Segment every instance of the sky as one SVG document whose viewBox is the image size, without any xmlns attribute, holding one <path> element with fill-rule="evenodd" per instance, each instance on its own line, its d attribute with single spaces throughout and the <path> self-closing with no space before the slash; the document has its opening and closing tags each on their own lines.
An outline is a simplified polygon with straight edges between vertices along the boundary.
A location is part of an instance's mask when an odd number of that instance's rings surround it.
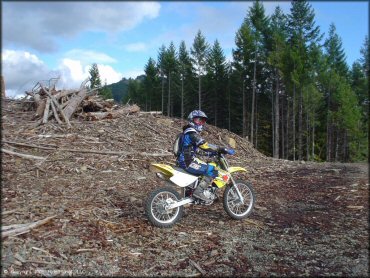
<svg viewBox="0 0 370 278">
<path fill-rule="evenodd" d="M 235 34 L 240 27 L 252 3 L 251 1 L 181 1 L 145 2 L 115 1 L 111 2 L 87 1 L 82 2 L 72 1 L 44 1 L 40 2 L 32 1 L 2 1 L 1 13 L 2 17 L 2 48 L 1 71 L 5 81 L 6 95 L 10 97 L 24 97 L 26 91 L 31 91 L 36 82 L 58 77 L 57 89 L 78 89 L 83 80 L 89 76 L 88 72 L 93 63 L 97 63 L 102 82 L 109 84 L 117 82 L 124 78 L 134 78 L 144 73 L 144 68 L 150 58 L 157 60 L 159 48 L 163 45 L 167 47 L 172 41 L 177 49 L 182 40 L 189 51 L 199 29 L 211 46 L 217 38 L 227 59 L 232 61 L 232 50 L 235 46 Z M 361 57 L 360 50 L 369 31 L 369 5 L 367 1 L 309 1 L 315 13 L 315 21 L 326 39 L 330 24 L 334 23 L 337 33 L 341 39 L 348 66 Z M 271 15 L 277 5 L 288 15 L 291 7 L 290 1 L 262 1 L 267 15 Z"/>
</svg>

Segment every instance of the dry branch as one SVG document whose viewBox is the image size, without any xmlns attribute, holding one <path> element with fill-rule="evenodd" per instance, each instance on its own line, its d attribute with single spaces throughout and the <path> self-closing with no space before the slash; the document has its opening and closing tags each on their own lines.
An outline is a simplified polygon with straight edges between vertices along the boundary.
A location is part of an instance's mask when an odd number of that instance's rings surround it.
<svg viewBox="0 0 370 278">
<path fill-rule="evenodd" d="M 50 103 L 51 101 L 49 97 L 46 101 L 45 109 L 44 111 L 42 123 L 45 123 L 43 124 L 47 123 L 49 116 Z"/>
<path fill-rule="evenodd" d="M 10 141 L 3 140 L 4 144 L 5 143 L 23 146 L 27 147 L 43 149 L 48 150 L 56 150 L 68 152 L 89 153 L 97 154 L 110 155 L 121 155 L 125 156 L 130 155 L 151 156 L 155 157 L 172 156 L 173 154 L 165 151 L 160 153 L 135 152 L 113 151 L 104 151 L 85 149 L 71 149 L 67 148 L 49 147 L 40 146 L 29 144 L 21 143 Z M 22 154 L 15 153 L 7 150 L 2 149 L 4 153 L 5 152 L 11 154 L 18 155 L 22 155 Z M 31 156 L 28 158 L 41 159 L 46 159 L 44 158 L 27 155 L 23 155 L 23 156 Z"/>
<path fill-rule="evenodd" d="M 71 127 L 71 125 L 69 121 L 69 117 L 68 119 L 60 106 L 58 102 L 52 94 L 51 96 L 51 93 L 40 84 L 40 85 L 43 90 L 48 96 L 51 100 L 51 102 L 53 109 L 56 120 L 57 118 L 58 123 L 62 123 L 61 122 L 55 110 L 55 108 L 56 107 L 63 117 L 68 127 Z M 53 108 L 53 103 L 55 106 Z"/>
<path fill-rule="evenodd" d="M 42 225 L 46 223 L 50 220 L 56 217 L 56 215 L 55 215 L 45 218 L 45 219 L 30 223 L 24 224 L 18 224 L 7 226 L 3 226 L 2 229 L 2 238 L 26 232 L 28 232 L 32 229 Z"/>
<path fill-rule="evenodd" d="M 3 147 L 1 150 L 4 153 L 11 154 L 9 155 L 14 155 L 25 158 L 30 159 L 35 159 L 44 160 L 47 158 L 43 157 L 36 156 L 25 154 L 23 154 L 19 153 L 4 149 Z"/>
<path fill-rule="evenodd" d="M 190 259 L 189 261 L 202 275 L 206 275 L 206 271 L 203 270 L 197 263 Z"/>
</svg>

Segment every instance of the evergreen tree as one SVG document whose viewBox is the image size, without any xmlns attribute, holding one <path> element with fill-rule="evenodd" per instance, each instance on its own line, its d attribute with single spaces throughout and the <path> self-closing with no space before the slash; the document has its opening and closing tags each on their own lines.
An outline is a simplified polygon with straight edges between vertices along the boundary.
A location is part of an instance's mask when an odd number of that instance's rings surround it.
<svg viewBox="0 0 370 278">
<path fill-rule="evenodd" d="M 181 83 L 181 99 L 180 118 L 184 118 L 186 116 L 185 113 L 186 110 L 192 110 L 192 107 L 195 107 L 196 101 L 193 86 L 193 69 L 189 53 L 186 48 L 186 45 L 184 41 L 181 41 L 179 48 L 178 56 L 179 66 L 179 71 Z"/>
<path fill-rule="evenodd" d="M 164 93 L 165 75 L 164 71 L 165 63 L 165 58 L 166 48 L 163 44 L 160 49 L 159 48 L 157 63 L 158 71 L 160 75 L 161 83 L 161 110 L 163 114 L 164 112 Z"/>
<path fill-rule="evenodd" d="M 234 86 L 240 87 L 241 88 L 236 90 L 239 91 L 242 97 L 242 135 L 244 138 L 247 134 L 248 127 L 247 129 L 247 98 L 245 89 L 248 84 L 252 88 L 252 84 L 250 82 L 252 74 L 252 68 L 251 64 L 253 52 L 252 51 L 254 42 L 253 40 L 251 27 L 250 22 L 246 16 L 243 22 L 236 34 L 235 40 L 236 48 L 232 50 L 233 58 L 233 66 L 235 67 L 235 71 L 234 75 L 240 76 L 239 77 L 236 82 L 233 82 Z"/>
<path fill-rule="evenodd" d="M 175 74 L 177 71 L 178 64 L 176 50 L 174 45 L 171 41 L 170 45 L 166 51 L 163 58 L 164 58 L 163 65 L 163 69 L 167 77 L 168 88 L 167 107 L 167 116 L 171 116 L 172 107 L 171 92 L 171 79 Z"/>
<path fill-rule="evenodd" d="M 348 74 L 348 67 L 346 63 L 346 59 L 345 54 L 343 48 L 341 39 L 336 32 L 336 28 L 334 24 L 332 23 L 329 28 L 329 32 L 328 37 L 324 42 L 324 46 L 326 50 L 328 66 L 329 66 L 330 70 L 334 70 L 339 74 L 342 76 L 347 76 Z"/>
<path fill-rule="evenodd" d="M 361 55 L 360 62 L 363 68 L 367 78 L 369 78 L 369 68 L 370 62 L 369 64 L 370 53 L 369 55 L 370 46 L 368 37 L 366 35 L 363 46 L 360 51 Z"/>
<path fill-rule="evenodd" d="M 209 111 L 210 118 L 216 126 L 225 126 L 224 119 L 224 115 L 227 111 L 225 106 L 227 81 L 226 79 L 227 75 L 226 62 L 226 58 L 220 45 L 217 39 L 209 52 L 207 59 L 206 70 L 207 68 L 207 75 L 206 75 L 209 86 L 208 85 L 207 102 L 205 107 L 210 107 L 206 110 Z"/>
<path fill-rule="evenodd" d="M 136 79 L 136 80 L 129 78 L 128 83 L 128 88 L 127 95 L 123 98 L 122 102 L 123 104 L 130 103 L 136 104 L 140 107 L 144 107 L 142 106 L 145 105 L 145 98 L 143 97 L 144 95 L 142 92 L 140 81 Z"/>
<path fill-rule="evenodd" d="M 90 79 L 89 77 L 90 83 L 90 89 L 98 88 L 101 87 L 101 81 L 99 72 L 98 67 L 96 63 L 93 63 L 90 69 L 89 68 Z"/>
<path fill-rule="evenodd" d="M 293 159 L 295 159 L 295 106 L 296 90 L 297 88 L 299 93 L 298 104 L 298 159 L 302 160 L 303 142 L 303 94 L 304 86 L 309 85 L 311 79 L 310 78 L 313 74 L 312 69 L 313 61 L 311 58 L 311 52 L 320 41 L 322 38 L 319 27 L 315 25 L 315 13 L 308 1 L 303 0 L 301 1 L 292 1 L 292 5 L 288 19 L 289 24 L 288 25 L 290 48 L 292 52 L 293 64 L 292 76 L 293 88 Z"/>
<path fill-rule="evenodd" d="M 274 113 L 272 118 L 273 134 L 273 157 L 278 158 L 280 151 L 280 116 L 283 117 L 280 114 L 280 91 L 283 91 L 284 87 L 283 83 L 284 61 L 287 45 L 286 43 L 288 35 L 287 32 L 287 18 L 278 5 L 275 9 L 274 13 L 271 17 L 270 26 L 271 38 L 269 43 L 270 47 L 270 50 L 268 58 L 268 62 L 272 67 L 275 89 L 275 97 L 273 97 L 274 91 L 271 92 L 272 96 L 271 95 L 272 102 L 274 105 L 272 109 Z"/>
<path fill-rule="evenodd" d="M 113 99 L 113 96 L 111 88 L 110 89 L 107 85 L 107 81 L 105 79 L 105 83 L 103 87 L 99 90 L 99 94 L 101 95 L 103 99 Z"/>
<path fill-rule="evenodd" d="M 159 110 L 160 106 L 158 99 L 159 94 L 158 93 L 158 81 L 156 64 L 154 60 L 155 59 L 149 58 L 148 63 L 144 66 L 145 78 L 143 83 L 143 87 L 145 96 L 145 110 L 148 111 L 152 110 L 152 107 L 155 107 L 155 109 Z"/>
<path fill-rule="evenodd" d="M 205 74 L 204 70 L 205 70 L 206 61 L 209 48 L 209 46 L 200 30 L 199 30 L 193 42 L 193 44 L 191 48 L 192 62 L 195 66 L 198 77 L 198 109 L 201 110 L 202 100 L 201 96 L 202 92 L 201 81 L 201 76 Z"/>
<path fill-rule="evenodd" d="M 348 83 L 348 71 L 342 46 L 341 40 L 336 33 L 335 25 L 331 23 L 329 30 L 329 35 L 324 44 L 327 61 L 328 72 L 327 89 L 326 87 L 327 95 L 327 151 L 327 160 L 330 161 L 338 158 L 338 151 L 337 153 L 338 145 L 337 138 L 339 138 L 338 132 L 339 132 L 337 119 L 334 118 L 335 114 L 340 104 L 334 99 L 340 92 L 335 90 L 340 90 L 346 84 L 339 84 L 336 82 L 341 82 Z"/>
<path fill-rule="evenodd" d="M 257 129 L 258 125 L 257 120 L 257 103 L 256 99 L 257 87 L 262 91 L 264 91 L 265 87 L 264 81 L 265 79 L 263 75 L 263 66 L 266 62 L 266 47 L 267 39 L 269 35 L 268 31 L 269 18 L 265 15 L 265 11 L 263 5 L 257 0 L 253 4 L 248 13 L 252 34 L 253 42 L 253 46 L 252 50 L 254 55 L 253 56 L 252 98 L 251 109 L 251 114 L 250 139 L 252 143 L 257 147 L 257 140 L 258 136 Z"/>
</svg>

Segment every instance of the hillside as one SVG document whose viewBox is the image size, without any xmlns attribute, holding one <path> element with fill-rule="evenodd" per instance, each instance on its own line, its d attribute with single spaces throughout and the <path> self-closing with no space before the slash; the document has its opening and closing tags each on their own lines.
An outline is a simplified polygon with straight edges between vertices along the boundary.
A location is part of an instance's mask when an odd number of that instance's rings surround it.
<svg viewBox="0 0 370 278">
<path fill-rule="evenodd" d="M 27 275 L 155 276 L 159 275 L 178 276 L 284 276 L 368 276 L 368 183 L 367 164 L 302 163 L 268 158 L 257 151 L 244 138 L 209 125 L 203 137 L 216 144 L 227 145 L 230 137 L 236 141 L 236 155 L 228 158 L 231 165 L 246 167 L 248 173 L 238 177 L 251 181 L 257 195 L 257 204 L 250 217 L 242 222 L 229 219 L 220 202 L 210 206 L 185 207 L 185 217 L 172 229 L 161 229 L 151 226 L 144 215 L 143 202 L 150 190 L 162 185 L 150 169 L 150 164 L 155 162 L 174 163 L 170 150 L 172 142 L 184 123 L 181 119 L 146 113 L 121 114 L 118 118 L 95 121 L 88 121 L 76 117 L 72 119 L 70 129 L 51 121 L 44 125 L 35 126 L 34 111 L 26 111 L 19 101 L 2 100 L 2 226 L 30 223 L 52 217 L 47 223 L 15 235 L 3 237 L 2 252 L 2 276 Z M 4 150 L 33 156 L 28 158 L 9 153 Z"/>
<path fill-rule="evenodd" d="M 130 80 L 141 80 L 144 78 L 141 76 L 139 76 L 134 79 L 128 79 L 124 78 L 119 81 L 118 82 L 107 85 L 107 87 L 111 90 L 113 97 L 113 98 L 117 103 L 121 103 L 123 98 L 127 95 L 128 91 L 128 85 Z"/>
</svg>

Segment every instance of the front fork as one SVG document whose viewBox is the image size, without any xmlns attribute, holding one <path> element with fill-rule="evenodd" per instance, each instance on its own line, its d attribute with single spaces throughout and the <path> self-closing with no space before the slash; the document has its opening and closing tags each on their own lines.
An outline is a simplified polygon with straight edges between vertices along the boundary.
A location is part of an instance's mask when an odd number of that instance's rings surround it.
<svg viewBox="0 0 370 278">
<path fill-rule="evenodd" d="M 231 175 L 230 176 L 230 180 L 231 178 L 232 185 L 235 189 L 239 198 L 240 201 L 243 205 L 244 203 L 244 199 L 235 182 L 235 181 Z"/>
</svg>

